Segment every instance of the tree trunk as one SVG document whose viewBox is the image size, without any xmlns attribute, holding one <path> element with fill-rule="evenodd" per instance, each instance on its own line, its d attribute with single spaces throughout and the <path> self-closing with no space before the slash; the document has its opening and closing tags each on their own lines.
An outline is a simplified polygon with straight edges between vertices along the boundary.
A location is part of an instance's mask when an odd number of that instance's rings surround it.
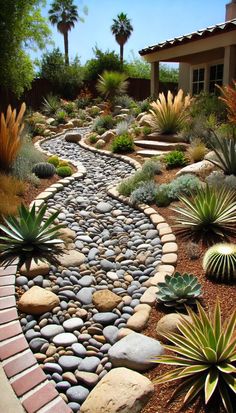
<svg viewBox="0 0 236 413">
<path fill-rule="evenodd" d="M 122 42 L 120 45 L 120 61 L 123 67 L 123 59 L 124 49 L 124 45 Z"/>
<path fill-rule="evenodd" d="M 65 31 L 64 34 L 64 43 L 65 59 L 65 64 L 68 65 L 69 65 L 69 61 L 68 46 L 68 31 Z"/>
</svg>

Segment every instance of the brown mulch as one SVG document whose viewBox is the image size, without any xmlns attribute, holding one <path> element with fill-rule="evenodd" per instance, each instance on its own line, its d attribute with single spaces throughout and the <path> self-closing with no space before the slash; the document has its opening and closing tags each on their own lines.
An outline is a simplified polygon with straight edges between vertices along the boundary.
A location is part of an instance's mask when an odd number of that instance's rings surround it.
<svg viewBox="0 0 236 413">
<path fill-rule="evenodd" d="M 189 249 L 189 241 L 185 241 L 177 234 L 173 231 L 176 235 L 176 240 L 178 247 L 178 260 L 176 270 L 181 273 L 189 273 L 197 275 L 202 287 L 203 297 L 202 295 L 201 303 L 206 310 L 214 306 L 217 297 L 220 302 L 222 313 L 224 319 L 229 317 L 235 307 L 236 297 L 236 290 L 235 285 L 229 285 L 216 283 L 208 280 L 205 276 L 202 266 L 202 261 L 206 246 L 198 245 L 198 253 L 199 255 L 197 259 L 191 259 Z M 155 385 L 155 390 L 154 394 L 142 411 L 142 413 L 176 413 L 180 411 L 183 413 L 221 413 L 225 412 L 221 405 L 220 400 L 215 395 L 210 404 L 206 407 L 201 396 L 189 406 L 180 409 L 184 398 L 177 399 L 168 404 L 172 394 L 176 388 L 178 382 L 174 381 L 160 385 Z M 156 330 L 156 323 L 168 312 L 159 307 L 152 309 L 148 324 L 144 332 L 144 334 L 157 339 Z M 144 375 L 153 381 L 162 374 L 172 370 L 173 367 L 165 365 L 157 365 Z M 151 206 L 166 219 L 167 223 L 171 225 L 173 230 L 174 219 L 173 220 L 174 213 L 170 207 L 160 208 L 153 205 Z M 169 182 L 174 179 L 176 174 L 179 169 L 165 170 L 161 175 L 156 175 L 156 181 L 160 184 Z M 133 153 L 127 155 L 143 164 L 146 159 Z M 236 237 L 229 240 L 234 243 L 236 242 Z M 108 143 L 104 149 L 109 150 L 110 148 Z"/>
<path fill-rule="evenodd" d="M 55 174 L 52 178 L 46 179 L 41 179 L 40 181 L 40 185 L 37 187 L 30 183 L 25 182 L 25 191 L 23 196 L 22 197 L 22 202 L 23 202 L 27 205 L 29 205 L 37 196 L 38 195 L 50 186 L 55 183 L 61 178 L 56 175 Z"/>
</svg>

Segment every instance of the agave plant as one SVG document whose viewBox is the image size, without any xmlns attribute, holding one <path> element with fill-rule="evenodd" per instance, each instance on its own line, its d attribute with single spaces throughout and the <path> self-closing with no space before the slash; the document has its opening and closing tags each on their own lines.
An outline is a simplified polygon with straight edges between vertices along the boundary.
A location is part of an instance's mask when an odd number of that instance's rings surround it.
<svg viewBox="0 0 236 413">
<path fill-rule="evenodd" d="M 175 218 L 177 225 L 177 229 L 180 234 L 187 237 L 193 237 L 204 240 L 206 243 L 211 242 L 212 238 L 222 239 L 235 232 L 236 224 L 236 199 L 235 192 L 225 187 L 219 189 L 206 185 L 205 188 L 196 189 L 196 192 L 191 197 L 179 196 L 179 200 L 182 202 L 182 206 L 171 208 L 179 215 Z"/>
<path fill-rule="evenodd" d="M 128 83 L 126 79 L 127 77 L 124 73 L 114 72 L 104 71 L 102 75 L 99 75 L 99 79 L 97 83 L 97 90 L 107 99 L 112 103 L 115 97 L 123 94 L 126 93 L 128 87 Z"/>
<path fill-rule="evenodd" d="M 196 304 L 196 300 L 201 294 L 201 286 L 198 282 L 197 277 L 191 274 L 186 273 L 182 275 L 177 271 L 173 276 L 166 275 L 165 282 L 161 282 L 157 284 L 158 289 L 157 296 L 157 301 L 164 304 L 165 306 L 170 307 L 183 308 L 185 304 L 192 305 Z"/>
<path fill-rule="evenodd" d="M 218 137 L 213 130 L 211 134 L 208 141 L 211 148 L 215 154 L 217 160 L 205 157 L 209 161 L 218 167 L 223 171 L 225 175 L 236 175 L 236 136 L 233 135 L 229 138 Z"/>
<path fill-rule="evenodd" d="M 228 282 L 236 280 L 236 245 L 229 243 L 220 243 L 216 244 L 207 250 L 204 256 L 203 261 L 203 269 L 205 270 L 207 277 L 215 279 L 218 281 L 223 281 Z"/>
<path fill-rule="evenodd" d="M 0 169 L 4 171 L 8 171 L 11 167 L 16 158 L 22 143 L 21 136 L 24 126 L 23 122 L 23 118 L 25 111 L 26 107 L 25 103 L 22 103 L 20 110 L 16 117 L 16 109 L 12 110 L 11 106 L 9 104 L 7 111 L 6 118 L 2 112 L 0 122 Z"/>
<path fill-rule="evenodd" d="M 60 101 L 58 97 L 59 96 L 57 96 L 50 94 L 45 98 L 43 100 L 42 109 L 45 114 L 50 115 L 55 115 L 60 106 Z"/>
<path fill-rule="evenodd" d="M 172 134 L 176 133 L 182 129 L 188 117 L 188 113 L 187 109 L 191 102 L 190 94 L 184 97 L 183 91 L 184 90 L 180 89 L 175 97 L 173 95 L 169 90 L 166 99 L 164 93 L 160 93 L 158 101 L 150 103 L 151 109 L 149 109 L 149 113 L 145 118 L 153 130 L 156 130 L 161 133 L 166 134 Z"/>
<path fill-rule="evenodd" d="M 179 333 L 168 333 L 162 334 L 174 345 L 164 345 L 165 348 L 174 352 L 174 355 L 162 355 L 155 358 L 154 362 L 159 363 L 172 365 L 177 367 L 173 370 L 159 377 L 155 382 L 157 384 L 165 383 L 174 380 L 183 379 L 174 392 L 172 399 L 180 393 L 186 392 L 183 403 L 183 406 L 190 402 L 203 391 L 206 405 L 212 397 L 217 391 L 220 394 L 223 405 L 227 413 L 233 413 L 234 410 L 230 396 L 231 391 L 236 393 L 236 369 L 235 365 L 236 357 L 236 340 L 235 336 L 236 314 L 235 310 L 230 318 L 222 325 L 220 304 L 217 301 L 214 311 L 209 316 L 204 310 L 199 303 L 197 305 L 199 314 L 197 316 L 190 308 L 186 308 L 192 321 L 184 319 L 178 325 Z"/>
<path fill-rule="evenodd" d="M 0 229 L 5 235 L 0 235 L 0 262 L 6 265 L 12 262 L 17 258 L 19 258 L 19 264 L 28 263 L 33 259 L 37 262 L 37 259 L 46 260 L 50 258 L 52 262 L 57 262 L 57 259 L 51 255 L 58 255 L 60 250 L 57 245 L 64 242 L 57 238 L 59 229 L 62 228 L 62 225 L 53 225 L 54 220 L 58 217 L 59 212 L 54 213 L 48 218 L 44 217 L 46 212 L 47 206 L 45 205 L 40 208 L 38 212 L 36 212 L 35 203 L 30 210 L 22 204 L 19 209 L 18 217 L 11 216 L 7 218 L 3 218 L 6 225 L 0 225 Z"/>
</svg>

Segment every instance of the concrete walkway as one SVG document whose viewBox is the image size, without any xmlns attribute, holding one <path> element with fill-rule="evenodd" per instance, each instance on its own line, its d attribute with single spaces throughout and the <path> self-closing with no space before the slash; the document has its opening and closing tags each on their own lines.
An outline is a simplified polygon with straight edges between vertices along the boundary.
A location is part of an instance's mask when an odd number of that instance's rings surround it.
<svg viewBox="0 0 236 413">
<path fill-rule="evenodd" d="M 0 401 L 0 412 L 3 413 L 25 413 L 25 411 L 20 403 L 19 399 L 16 396 L 6 376 L 2 367 L 2 365 L 0 362 L 0 396 L 1 394 Z"/>
</svg>

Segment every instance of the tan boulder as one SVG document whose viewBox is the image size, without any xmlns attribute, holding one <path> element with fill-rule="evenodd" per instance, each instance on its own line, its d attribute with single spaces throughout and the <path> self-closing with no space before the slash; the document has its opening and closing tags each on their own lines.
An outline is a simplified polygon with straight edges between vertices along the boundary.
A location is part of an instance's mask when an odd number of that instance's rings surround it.
<svg viewBox="0 0 236 413">
<path fill-rule="evenodd" d="M 122 302 L 122 298 L 111 291 L 107 289 L 108 290 L 102 290 L 94 292 L 92 299 L 93 303 L 98 310 L 102 312 L 111 311 L 115 308 L 116 308 L 119 303 Z"/>
<path fill-rule="evenodd" d="M 42 275 L 43 276 L 48 274 L 49 272 L 50 267 L 48 263 L 38 260 L 37 264 L 36 262 L 32 260 L 30 264 L 30 266 L 28 270 L 25 264 L 21 267 L 19 271 L 21 275 L 27 276 L 28 278 L 32 278 L 38 276 L 38 275 Z"/>
<path fill-rule="evenodd" d="M 85 260 L 85 255 L 76 250 L 70 250 L 65 253 L 57 257 L 59 262 L 61 266 L 66 267 L 71 267 L 69 266 L 75 267 L 81 265 Z"/>
<path fill-rule="evenodd" d="M 176 176 L 184 175 L 185 174 L 192 174 L 196 175 L 201 178 L 205 178 L 207 176 L 214 170 L 215 166 L 209 161 L 205 159 L 203 160 L 186 166 L 176 173 Z"/>
<path fill-rule="evenodd" d="M 116 136 L 116 134 L 111 130 L 107 130 L 109 131 L 106 131 L 99 137 L 107 143 L 108 142 Z"/>
<path fill-rule="evenodd" d="M 106 144 L 105 140 L 101 139 L 99 139 L 96 144 L 96 148 L 101 149 L 99 148 L 103 148 Z"/>
<path fill-rule="evenodd" d="M 156 331 L 157 337 L 163 341 L 163 342 L 167 342 L 168 341 L 164 336 L 163 334 L 168 333 L 179 333 L 178 325 L 182 320 L 183 318 L 189 321 L 191 321 L 191 317 L 183 314 L 171 313 L 162 317 L 158 322 L 156 327 Z"/>
<path fill-rule="evenodd" d="M 149 379 L 138 373 L 126 368 L 121 367 L 113 369 L 104 377 L 102 379 L 91 392 L 84 403 L 82 405 L 80 411 L 82 413 L 139 413 L 149 400 L 154 391 L 154 386 Z"/>
<path fill-rule="evenodd" d="M 30 314 L 39 315 L 51 310 L 60 304 L 60 301 L 57 295 L 49 291 L 37 286 L 33 286 L 33 287 L 23 294 L 20 299 L 18 305 L 19 310 L 26 314 Z"/>
<path fill-rule="evenodd" d="M 82 137 L 82 135 L 80 133 L 76 132 L 67 132 L 65 136 L 65 140 L 68 142 L 76 143 L 80 141 Z M 73 128 L 73 124 L 72 122 L 72 126 Z"/>
<path fill-rule="evenodd" d="M 146 310 L 140 310 L 135 313 L 128 319 L 127 323 L 127 327 L 137 332 L 141 332 L 146 326 L 148 322 L 150 312 Z"/>
<path fill-rule="evenodd" d="M 71 242 L 71 240 L 74 240 L 76 236 L 76 232 L 72 230 L 69 228 L 61 228 L 59 231 L 59 238 L 66 242 L 67 243 Z"/>
</svg>

